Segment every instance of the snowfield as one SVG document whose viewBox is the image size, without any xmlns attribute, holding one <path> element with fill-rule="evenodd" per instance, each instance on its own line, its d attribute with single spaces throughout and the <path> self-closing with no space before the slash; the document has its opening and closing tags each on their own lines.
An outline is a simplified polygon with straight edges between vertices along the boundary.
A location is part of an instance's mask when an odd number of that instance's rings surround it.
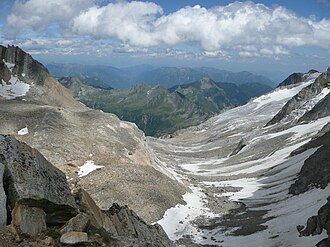
<svg viewBox="0 0 330 247">
<path fill-rule="evenodd" d="M 315 73 L 309 76 L 306 81 L 295 87 L 287 88 L 279 88 L 268 94 L 255 99 L 243 106 L 232 109 L 210 119 L 199 126 L 190 128 L 171 139 L 160 139 L 148 138 L 148 142 L 151 147 L 159 170 L 188 185 L 191 191 L 184 195 L 185 205 L 178 205 L 167 210 L 162 219 L 157 222 L 163 227 L 171 239 L 184 241 L 187 236 L 195 243 L 222 246 L 313 246 L 326 237 L 326 233 L 311 237 L 299 237 L 296 225 L 305 225 L 308 218 L 317 214 L 318 209 L 326 203 L 326 199 L 330 194 L 330 186 L 324 189 L 312 189 L 302 194 L 295 196 L 288 194 L 289 190 L 306 159 L 315 152 L 317 148 L 310 149 L 300 154 L 291 157 L 290 153 L 309 141 L 325 125 L 330 122 L 330 116 L 319 119 L 310 123 L 286 127 L 282 127 L 282 123 L 267 127 L 263 127 L 281 108 L 284 104 L 302 89 L 314 82 L 319 73 Z M 221 210 L 222 206 L 226 207 L 230 201 L 242 203 L 247 207 L 242 209 L 241 214 L 252 212 L 259 212 L 255 218 L 260 221 L 255 223 L 253 217 L 250 222 L 241 224 L 251 224 L 251 228 L 255 226 L 260 226 L 254 232 L 247 234 L 236 234 L 243 228 L 239 226 L 224 225 L 223 217 L 228 215 L 228 210 Z M 318 102 L 328 94 L 330 90 L 326 88 L 318 95 L 304 106 L 304 112 L 310 109 Z M 245 144 L 236 155 L 230 155 L 243 138 Z M 221 198 L 226 204 L 209 204 L 215 198 Z M 196 223 L 201 217 L 209 227 L 205 228 Z M 232 222 L 237 220 L 234 215 Z"/>
</svg>

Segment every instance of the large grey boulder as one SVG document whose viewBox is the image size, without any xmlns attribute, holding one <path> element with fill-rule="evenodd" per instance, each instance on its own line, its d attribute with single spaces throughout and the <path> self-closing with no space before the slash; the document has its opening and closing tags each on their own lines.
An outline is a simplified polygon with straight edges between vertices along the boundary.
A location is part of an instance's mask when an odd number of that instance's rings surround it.
<svg viewBox="0 0 330 247">
<path fill-rule="evenodd" d="M 68 220 L 77 214 L 77 206 L 67 183 L 65 174 L 51 164 L 36 150 L 23 143 L 18 141 L 13 136 L 0 135 L 0 163 L 5 164 L 4 181 L 8 201 L 7 204 L 11 210 L 18 204 L 41 208 L 46 214 L 46 221 L 48 225 L 63 224 Z"/>
</svg>

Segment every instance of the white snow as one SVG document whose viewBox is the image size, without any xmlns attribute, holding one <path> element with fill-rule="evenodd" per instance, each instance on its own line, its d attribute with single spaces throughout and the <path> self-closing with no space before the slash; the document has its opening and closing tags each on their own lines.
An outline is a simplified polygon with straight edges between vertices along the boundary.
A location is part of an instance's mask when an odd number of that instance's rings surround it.
<svg viewBox="0 0 330 247">
<path fill-rule="evenodd" d="M 11 73 L 13 69 L 15 65 L 15 64 L 7 62 L 3 59 L 3 61 L 7 67 L 10 71 Z"/>
<path fill-rule="evenodd" d="M 165 213 L 163 218 L 156 223 L 161 224 L 171 240 L 176 240 L 187 234 L 193 235 L 196 241 L 201 240 L 205 232 L 198 231 L 197 227 L 193 226 L 190 222 L 202 215 L 210 217 L 215 217 L 216 215 L 210 212 L 208 208 L 204 207 L 202 200 L 205 196 L 200 190 L 199 188 L 194 187 L 190 187 L 192 192 L 183 195 L 183 199 L 186 203 L 186 205 L 179 204 L 172 208 L 168 209 Z"/>
<path fill-rule="evenodd" d="M 4 97 L 6 99 L 14 99 L 21 96 L 25 96 L 28 91 L 29 91 L 30 87 L 30 85 L 21 81 L 15 76 L 11 74 L 11 77 L 7 83 L 3 79 L 0 85 L 0 96 Z M 15 64 L 9 63 L 3 61 L 11 72 L 12 73 L 13 67 L 14 69 Z"/>
<path fill-rule="evenodd" d="M 254 110 L 256 110 L 262 107 L 267 104 L 279 101 L 282 101 L 286 99 L 289 99 L 295 95 L 303 88 L 309 85 L 315 81 L 315 77 L 309 80 L 309 81 L 302 83 L 298 86 L 291 88 L 280 88 L 276 89 L 270 93 L 259 97 L 253 100 L 252 103 L 257 103 L 257 105 Z"/>
<path fill-rule="evenodd" d="M 101 166 L 95 165 L 95 164 L 93 160 L 87 160 L 84 164 L 84 165 L 79 167 L 78 175 L 80 178 L 87 175 L 93 171 L 99 169 L 99 168 L 103 168 L 105 166 Z"/>
<path fill-rule="evenodd" d="M 24 135 L 28 134 L 29 132 L 27 127 L 24 128 L 20 129 L 22 130 L 19 130 L 17 134 L 21 136 Z"/>
</svg>

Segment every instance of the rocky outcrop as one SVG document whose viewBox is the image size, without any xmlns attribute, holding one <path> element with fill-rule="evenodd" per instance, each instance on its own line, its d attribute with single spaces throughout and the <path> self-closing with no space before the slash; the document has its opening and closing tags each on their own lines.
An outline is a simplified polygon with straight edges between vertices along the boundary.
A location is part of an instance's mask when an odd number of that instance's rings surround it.
<svg viewBox="0 0 330 247">
<path fill-rule="evenodd" d="M 112 235 L 116 236 L 118 235 L 115 227 L 113 223 L 110 219 L 110 218 L 103 214 L 99 207 L 98 207 L 94 201 L 87 192 L 81 189 L 77 194 L 76 196 L 80 210 L 89 216 L 91 226 L 97 229 L 103 229 L 107 232 L 112 234 Z"/>
<path fill-rule="evenodd" d="M 10 136 L 0 135 L 0 170 L 4 175 L 4 182 L 0 184 L 0 189 L 4 188 L 5 194 L 1 199 L 7 197 L 7 205 L 8 211 L 0 210 L 0 217 L 6 225 L 6 216 L 10 215 L 10 226 L 14 231 L 17 239 L 29 243 L 29 239 L 44 242 L 51 236 L 43 235 L 50 231 L 56 232 L 55 242 L 71 245 L 88 242 L 94 243 L 98 246 L 103 246 L 111 240 L 112 246 L 127 246 L 133 243 L 139 246 L 147 246 L 164 247 L 173 246 L 163 230 L 159 225 L 148 225 L 131 210 L 127 206 L 121 207 L 117 204 L 113 205 L 108 211 L 104 212 L 99 208 L 87 192 L 81 189 L 74 195 L 71 194 L 65 175 L 50 163 L 36 150 Z M 51 240 L 47 245 L 54 246 Z M 11 242 L 10 246 L 17 246 Z"/>
<path fill-rule="evenodd" d="M 329 93 L 321 100 L 309 111 L 304 114 L 298 121 L 298 123 L 303 123 L 308 122 L 322 118 L 330 115 L 330 93 Z"/>
<path fill-rule="evenodd" d="M 236 148 L 234 150 L 230 155 L 231 156 L 233 156 L 239 153 L 247 144 L 247 142 L 243 139 L 241 139 L 239 143 L 238 143 Z"/>
<path fill-rule="evenodd" d="M 313 83 L 308 86 L 304 88 L 297 94 L 288 101 L 282 108 L 265 126 L 269 126 L 277 123 L 288 117 L 295 111 L 298 111 L 291 117 L 296 118 L 296 117 L 300 118 L 302 114 L 309 110 L 308 107 L 305 110 L 303 106 L 307 104 L 306 103 L 314 98 L 322 92 L 322 90 L 330 85 L 330 71 L 328 70 L 327 72 L 323 73 L 319 76 L 316 79 Z M 313 101 L 311 103 L 313 108 Z"/>
<path fill-rule="evenodd" d="M 68 232 L 62 235 L 60 239 L 60 242 L 67 245 L 74 245 L 87 242 L 88 241 L 88 237 L 87 233 L 83 232 L 75 232 L 71 231 L 73 232 Z"/>
<path fill-rule="evenodd" d="M 46 79 L 49 75 L 48 70 L 40 63 L 32 58 L 32 56 L 28 54 L 18 47 L 14 46 L 10 46 L 6 47 L 0 45 L 0 59 L 15 65 L 13 69 L 13 73 L 18 76 L 19 79 L 27 81 L 31 83 L 33 82 L 38 85 L 43 85 Z M 0 71 L 2 71 L 1 68 L 0 66 Z"/>
<path fill-rule="evenodd" d="M 4 164 L 0 163 L 0 227 L 3 226 L 5 226 L 7 222 L 7 218 L 6 201 L 6 197 L 7 197 L 4 190 L 3 183 L 3 177 L 5 168 Z"/>
<path fill-rule="evenodd" d="M 136 243 L 140 246 L 151 246 L 168 247 L 173 246 L 173 243 L 169 240 L 161 226 L 157 224 L 151 225 L 146 224 L 142 219 L 126 206 L 120 206 L 117 204 L 113 204 L 111 208 L 105 212 L 113 223 L 119 236 L 123 236 L 131 238 L 137 238 Z"/>
<path fill-rule="evenodd" d="M 327 203 L 319 209 L 318 214 L 318 215 L 310 217 L 307 221 L 306 227 L 302 226 L 297 226 L 297 228 L 300 234 L 300 237 L 304 236 L 308 236 L 312 235 L 312 236 L 321 234 L 324 230 L 326 230 L 328 234 L 328 238 L 324 239 L 318 243 L 317 242 L 316 246 L 321 247 L 329 247 L 330 245 L 330 235 L 329 237 L 330 231 L 330 197 L 327 198 Z"/>
<path fill-rule="evenodd" d="M 304 74 L 302 73 L 294 73 L 289 76 L 282 82 L 277 86 L 277 88 L 286 86 L 296 84 L 302 82 L 304 79 Z"/>
<path fill-rule="evenodd" d="M 5 164 L 4 185 L 8 198 L 7 203 L 8 207 L 12 210 L 19 204 L 31 207 L 37 207 L 43 209 L 46 214 L 47 224 L 63 224 L 68 220 L 77 214 L 77 207 L 66 180 L 65 174 L 51 164 L 36 150 L 10 136 L 0 135 L 0 163 Z"/>
<path fill-rule="evenodd" d="M 330 183 L 330 155 L 329 157 L 330 149 L 330 131 L 327 131 L 326 133 L 319 137 L 313 140 L 306 144 L 295 152 L 294 154 L 297 154 L 311 148 L 315 148 L 319 147 L 309 158 L 305 160 L 304 164 L 300 171 L 294 184 L 291 185 L 289 189 L 289 193 L 296 195 L 307 191 L 312 188 L 319 187 L 323 189 Z"/>
<path fill-rule="evenodd" d="M 0 45 L 0 85 L 4 79 L 5 84 L 17 83 L 25 85 L 25 87 L 29 86 L 27 94 L 19 95 L 9 98 L 14 98 L 24 96 L 25 100 L 32 101 L 58 106 L 75 107 L 82 106 L 74 100 L 70 92 L 49 74 L 47 69 L 30 55 L 18 47 L 12 46 L 5 47 Z M 6 89 L 10 91 L 16 91 L 11 88 Z"/>
</svg>

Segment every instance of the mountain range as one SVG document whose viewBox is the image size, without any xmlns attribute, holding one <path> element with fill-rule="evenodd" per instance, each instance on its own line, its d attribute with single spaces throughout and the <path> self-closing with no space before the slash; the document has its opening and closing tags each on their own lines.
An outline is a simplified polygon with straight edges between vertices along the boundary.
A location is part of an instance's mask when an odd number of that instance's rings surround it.
<svg viewBox="0 0 330 247">
<path fill-rule="evenodd" d="M 207 77 L 205 77 L 193 83 L 173 86 L 168 90 L 159 85 L 138 84 L 128 89 L 114 90 L 96 88 L 88 85 L 89 83 L 76 77 L 67 77 L 59 79 L 60 83 L 67 87 L 75 98 L 90 107 L 96 109 L 116 114 L 120 119 L 136 123 L 139 128 L 147 135 L 158 136 L 172 133 L 179 129 L 198 124 L 204 121 L 208 118 L 228 107 L 232 107 L 246 103 L 250 98 L 258 96 L 270 91 L 271 87 L 258 83 L 247 83 L 243 84 L 225 83 L 218 83 Z"/>
<path fill-rule="evenodd" d="M 135 124 L 123 121 L 113 114 L 92 109 L 77 101 L 65 87 L 52 77 L 44 66 L 17 46 L 0 47 L 0 246 L 65 246 L 70 243 L 79 246 L 153 246 L 157 247 L 238 246 L 288 246 L 293 247 L 330 246 L 330 178 L 329 174 L 330 160 L 330 68 L 324 72 L 310 71 L 306 73 L 295 73 L 273 90 L 250 100 L 243 105 L 221 111 L 198 125 L 176 131 L 173 135 L 160 138 L 146 136 Z M 214 100 L 229 93 L 208 77 L 187 85 L 174 87 L 169 90 L 159 86 L 137 85 L 124 92 L 132 91 L 127 102 L 134 105 L 133 95 L 142 90 L 145 97 L 156 103 L 166 94 L 177 94 L 182 100 L 195 90 L 204 97 Z M 71 78 L 65 82 L 69 86 L 77 82 Z M 85 85 L 76 89 L 83 94 Z M 115 91 L 90 87 L 92 90 Z"/>
<path fill-rule="evenodd" d="M 255 75 L 247 71 L 235 72 L 208 67 L 198 67 L 194 68 L 186 67 L 156 67 L 148 65 L 142 65 L 123 68 L 121 69 L 110 66 L 98 65 L 65 64 L 51 63 L 46 65 L 51 74 L 57 78 L 66 77 L 78 77 L 94 87 L 124 89 L 139 83 L 150 84 L 159 84 L 165 88 L 169 88 L 178 85 L 190 83 L 194 82 L 203 78 L 208 77 L 215 81 L 219 81 L 229 83 L 241 84 L 252 83 L 259 83 L 267 85 L 271 87 L 276 87 L 275 83 L 265 76 Z"/>
</svg>

